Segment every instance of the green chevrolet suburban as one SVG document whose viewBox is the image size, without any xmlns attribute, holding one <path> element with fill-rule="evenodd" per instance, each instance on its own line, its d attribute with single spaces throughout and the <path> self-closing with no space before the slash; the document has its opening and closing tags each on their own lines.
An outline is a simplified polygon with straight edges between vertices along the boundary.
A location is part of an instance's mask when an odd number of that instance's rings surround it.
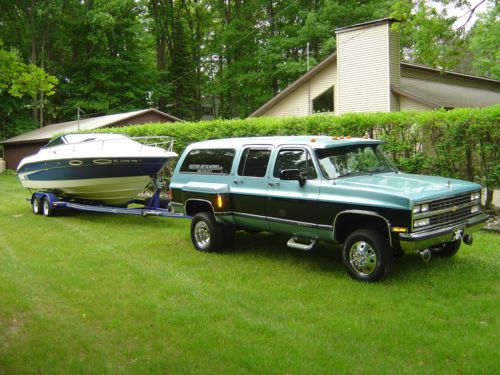
<svg viewBox="0 0 500 375">
<path fill-rule="evenodd" d="M 467 244 L 472 244 L 472 232 L 481 229 L 488 217 L 481 209 L 481 188 L 478 184 L 450 178 L 408 174 L 398 171 L 384 155 L 382 141 L 364 138 L 313 136 L 291 136 L 287 137 L 260 137 L 211 140 L 192 144 L 183 152 L 173 173 L 170 185 L 172 194 L 171 209 L 192 216 L 191 236 L 195 249 L 202 251 L 217 251 L 233 244 L 235 230 L 266 231 L 288 235 L 287 246 L 308 251 L 319 241 L 343 244 L 342 256 L 345 268 L 354 279 L 365 281 L 378 281 L 387 275 L 393 264 L 394 258 L 407 251 L 419 251 L 423 259 L 429 259 L 431 255 L 452 256 L 458 251 L 462 241 Z"/>
</svg>

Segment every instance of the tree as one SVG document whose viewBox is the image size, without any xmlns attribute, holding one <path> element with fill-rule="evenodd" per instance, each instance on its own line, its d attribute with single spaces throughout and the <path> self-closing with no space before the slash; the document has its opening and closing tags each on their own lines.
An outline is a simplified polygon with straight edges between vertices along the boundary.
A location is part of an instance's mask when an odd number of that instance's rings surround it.
<svg viewBox="0 0 500 375">
<path fill-rule="evenodd" d="M 500 7 L 492 7 L 489 11 L 479 16 L 479 19 L 471 30 L 470 37 L 470 49 L 472 53 L 472 64 L 476 73 L 483 76 L 495 79 L 500 79 L 500 50 L 499 46 L 500 36 Z"/>
<path fill-rule="evenodd" d="M 15 126 L 7 128 L 7 120 L 9 115 L 16 111 L 16 105 L 28 107 L 37 106 L 39 109 L 43 104 L 43 102 L 26 104 L 24 100 L 28 97 L 44 97 L 53 95 L 57 81 L 56 77 L 49 75 L 42 69 L 32 64 L 24 64 L 17 53 L 3 49 L 1 39 L 0 41 L 0 107 L 0 139 L 17 133 Z"/>
</svg>

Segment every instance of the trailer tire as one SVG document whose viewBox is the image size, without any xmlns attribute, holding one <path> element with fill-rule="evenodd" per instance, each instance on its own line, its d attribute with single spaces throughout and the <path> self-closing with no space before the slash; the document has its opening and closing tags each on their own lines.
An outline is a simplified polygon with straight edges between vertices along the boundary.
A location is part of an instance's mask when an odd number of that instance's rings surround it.
<svg viewBox="0 0 500 375">
<path fill-rule="evenodd" d="M 48 198 L 44 198 L 42 201 L 42 214 L 47 217 L 52 216 L 54 216 L 55 209 L 51 206 L 50 201 Z"/>
<path fill-rule="evenodd" d="M 32 200 L 32 210 L 34 214 L 41 214 L 42 212 L 42 201 L 40 198 L 36 197 L 35 196 Z"/>
<path fill-rule="evenodd" d="M 214 252 L 222 249 L 224 244 L 224 230 L 223 226 L 216 222 L 212 213 L 208 212 L 202 212 L 194 215 L 191 224 L 191 236 L 192 242 L 196 250 L 204 252 Z"/>
</svg>

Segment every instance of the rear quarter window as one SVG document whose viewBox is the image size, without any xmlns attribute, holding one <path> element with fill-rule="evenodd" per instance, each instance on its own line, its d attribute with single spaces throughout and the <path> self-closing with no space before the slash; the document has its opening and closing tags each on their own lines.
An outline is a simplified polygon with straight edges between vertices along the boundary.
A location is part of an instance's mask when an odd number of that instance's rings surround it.
<svg viewBox="0 0 500 375">
<path fill-rule="evenodd" d="M 192 149 L 184 160 L 180 169 L 180 173 L 211 174 L 228 175 L 231 169 L 235 154 L 235 149 Z"/>
</svg>

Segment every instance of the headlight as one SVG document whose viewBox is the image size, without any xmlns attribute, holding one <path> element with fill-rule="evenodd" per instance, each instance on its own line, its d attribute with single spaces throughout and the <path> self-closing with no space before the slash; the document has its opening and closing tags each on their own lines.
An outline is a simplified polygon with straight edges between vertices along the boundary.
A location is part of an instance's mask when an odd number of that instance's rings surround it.
<svg viewBox="0 0 500 375">
<path fill-rule="evenodd" d="M 413 208 L 413 213 L 416 214 L 423 212 L 425 212 L 429 211 L 430 207 L 428 203 L 424 204 L 418 205 L 415 205 Z"/>
<path fill-rule="evenodd" d="M 414 222 L 414 228 L 425 226 L 430 224 L 430 219 L 428 218 L 424 218 L 426 219 L 422 219 L 416 220 Z"/>
<path fill-rule="evenodd" d="M 479 191 L 471 193 L 471 201 L 477 200 L 481 198 L 481 193 L 482 192 Z"/>
<path fill-rule="evenodd" d="M 474 213 L 479 212 L 481 210 L 481 206 L 479 205 L 475 205 L 471 207 L 471 211 L 469 212 Z"/>
</svg>

